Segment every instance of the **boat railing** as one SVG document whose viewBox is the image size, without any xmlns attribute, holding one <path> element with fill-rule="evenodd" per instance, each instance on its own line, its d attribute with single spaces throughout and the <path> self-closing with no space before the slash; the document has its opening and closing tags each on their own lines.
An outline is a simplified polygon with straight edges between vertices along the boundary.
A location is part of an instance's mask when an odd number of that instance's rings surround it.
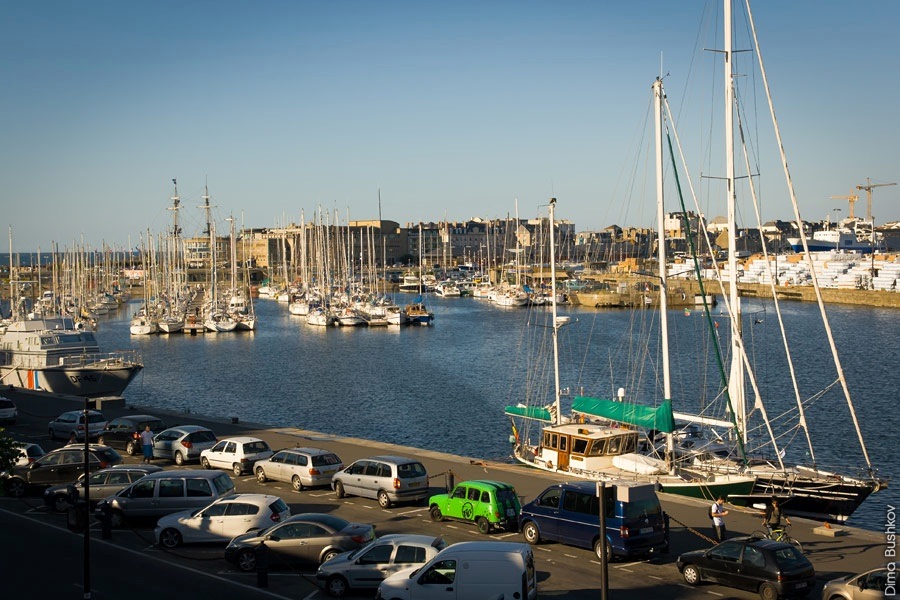
<svg viewBox="0 0 900 600">
<path fill-rule="evenodd" d="M 94 366 L 103 366 L 107 368 L 113 368 L 123 366 L 141 364 L 141 356 L 136 350 L 124 350 L 107 353 L 98 353 L 75 355 L 62 357 L 60 361 L 60 366 L 71 368 Z"/>
</svg>

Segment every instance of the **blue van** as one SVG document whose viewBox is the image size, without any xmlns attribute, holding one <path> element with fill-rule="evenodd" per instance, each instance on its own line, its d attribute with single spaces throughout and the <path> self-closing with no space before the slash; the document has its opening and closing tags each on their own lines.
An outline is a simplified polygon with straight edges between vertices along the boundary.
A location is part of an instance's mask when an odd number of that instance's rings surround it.
<svg viewBox="0 0 900 600">
<path fill-rule="evenodd" d="M 616 556 L 628 557 L 668 551 L 667 519 L 661 508 L 654 485 L 647 483 L 615 482 L 606 484 L 606 544 L 601 546 L 599 535 L 599 516 L 600 506 L 597 483 L 592 481 L 578 481 L 554 484 L 546 489 L 536 498 L 522 507 L 519 519 L 519 529 L 528 543 L 535 544 L 545 540 L 591 549 L 600 557 L 605 548 L 607 561 Z"/>
</svg>

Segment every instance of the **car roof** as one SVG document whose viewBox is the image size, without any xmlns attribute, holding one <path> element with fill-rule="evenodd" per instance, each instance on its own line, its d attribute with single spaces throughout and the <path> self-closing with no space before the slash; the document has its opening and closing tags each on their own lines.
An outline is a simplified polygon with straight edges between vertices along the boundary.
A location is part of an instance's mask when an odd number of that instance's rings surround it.
<svg viewBox="0 0 900 600">
<path fill-rule="evenodd" d="M 226 441 L 230 441 L 240 443 L 254 442 L 263 441 L 262 439 L 254 437 L 244 436 L 238 436 L 236 437 L 219 438 L 219 442 Z"/>
<path fill-rule="evenodd" d="M 246 502 L 256 502 L 262 504 L 267 504 L 270 502 L 282 499 L 278 496 L 269 494 L 247 493 L 240 493 L 220 498 L 214 503 L 226 503 L 243 501 Z"/>
<path fill-rule="evenodd" d="M 381 461 L 401 464 L 421 462 L 417 459 L 403 456 L 395 455 L 380 455 L 376 456 L 372 456 L 360 460 L 377 460 Z"/>
<path fill-rule="evenodd" d="M 71 414 L 81 414 L 85 411 L 81 410 L 72 410 L 70 411 L 66 411 L 59 414 L 58 416 L 61 416 Z M 100 411 L 90 409 L 87 411 L 89 414 L 102 415 Z"/>
<path fill-rule="evenodd" d="M 430 546 L 433 545 L 442 539 L 441 536 L 434 536 L 419 534 L 387 534 L 378 537 L 375 541 L 380 542 L 415 543 L 419 543 Z"/>
<path fill-rule="evenodd" d="M 63 450 L 79 449 L 83 450 L 84 446 L 84 443 L 79 443 L 75 442 L 77 443 L 68 444 L 59 448 L 50 451 L 49 453 L 51 453 Z M 110 446 L 93 443 L 89 443 L 89 449 L 92 451 L 98 451 L 106 449 L 113 450 Z"/>
<path fill-rule="evenodd" d="M 278 451 L 287 451 L 300 452 L 310 454 L 336 454 L 332 451 L 319 448 L 309 447 L 293 447 L 289 448 L 284 448 Z"/>
<path fill-rule="evenodd" d="M 466 485 L 474 487 L 480 487 L 498 489 L 513 489 L 513 485 L 508 483 L 494 480 L 466 480 L 458 483 L 457 485 Z"/>
<path fill-rule="evenodd" d="M 203 478 L 213 478 L 222 475 L 229 476 L 226 472 L 219 470 L 191 469 L 169 469 L 148 474 L 146 478 L 157 478 L 169 476 L 174 477 L 179 477 L 194 478 L 198 477 Z"/>
<path fill-rule="evenodd" d="M 126 415 L 116 418 L 116 420 L 131 420 L 138 421 L 157 420 L 162 421 L 162 419 L 158 417 L 153 415 L 143 414 L 137 414 L 133 415 Z"/>
<path fill-rule="evenodd" d="M 337 519 L 341 521 L 347 521 L 347 519 L 335 515 L 323 513 L 301 513 L 299 514 L 292 515 L 283 522 L 304 521 L 317 521 L 315 522 L 327 521 Z"/>
<path fill-rule="evenodd" d="M 121 463 L 116 465 L 102 469 L 97 472 L 116 471 L 143 471 L 147 473 L 152 473 L 164 470 L 162 466 L 147 464 L 131 464 Z"/>
<path fill-rule="evenodd" d="M 171 426 L 164 431 L 175 430 L 187 432 L 204 431 L 211 431 L 210 429 L 204 426 L 196 425 L 182 425 L 178 426 Z"/>
</svg>

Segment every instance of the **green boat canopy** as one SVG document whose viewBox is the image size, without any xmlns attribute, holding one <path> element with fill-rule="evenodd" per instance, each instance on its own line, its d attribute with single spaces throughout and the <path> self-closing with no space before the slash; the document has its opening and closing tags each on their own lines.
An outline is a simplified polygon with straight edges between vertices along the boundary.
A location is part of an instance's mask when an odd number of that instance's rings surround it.
<svg viewBox="0 0 900 600">
<path fill-rule="evenodd" d="M 511 406 L 505 406 L 505 414 L 510 416 L 521 417 L 552 423 L 554 422 L 550 411 L 545 408 L 539 407 Z"/>
<path fill-rule="evenodd" d="M 631 403 L 580 396 L 576 396 L 573 402 L 573 411 L 587 415 L 593 416 L 667 433 L 674 432 L 675 426 L 671 401 L 665 401 L 658 407 L 649 407 Z"/>
</svg>

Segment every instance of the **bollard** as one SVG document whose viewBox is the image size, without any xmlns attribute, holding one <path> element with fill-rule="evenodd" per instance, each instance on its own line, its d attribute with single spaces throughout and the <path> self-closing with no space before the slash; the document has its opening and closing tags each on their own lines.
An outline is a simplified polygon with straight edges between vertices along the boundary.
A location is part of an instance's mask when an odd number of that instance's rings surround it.
<svg viewBox="0 0 900 600">
<path fill-rule="evenodd" d="M 263 540 L 256 548 L 255 552 L 256 556 L 257 586 L 260 588 L 268 588 L 268 549 Z"/>
<path fill-rule="evenodd" d="M 110 539 L 112 530 L 111 522 L 112 522 L 109 505 L 104 503 L 100 505 L 100 509 L 97 517 L 101 525 L 101 539 Z"/>
<path fill-rule="evenodd" d="M 452 470 L 448 470 L 446 473 L 446 487 L 447 493 L 451 493 L 455 486 L 455 478 Z"/>
</svg>

